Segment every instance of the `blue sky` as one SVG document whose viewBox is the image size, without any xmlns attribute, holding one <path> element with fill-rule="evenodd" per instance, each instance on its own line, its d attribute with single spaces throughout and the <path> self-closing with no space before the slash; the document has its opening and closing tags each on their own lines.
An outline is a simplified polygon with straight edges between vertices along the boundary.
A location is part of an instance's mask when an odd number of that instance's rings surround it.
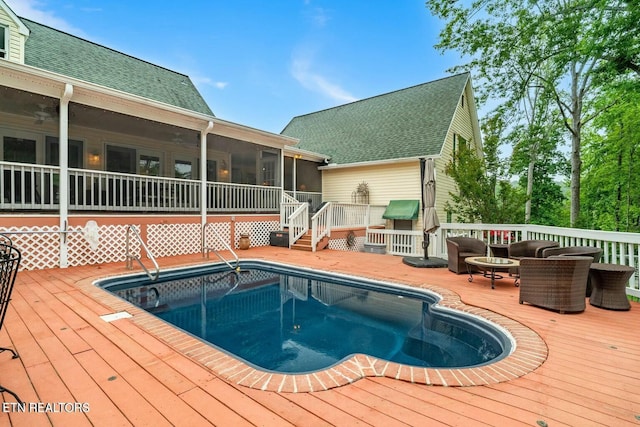
<svg viewBox="0 0 640 427">
<path fill-rule="evenodd" d="M 442 55 L 434 49 L 441 23 L 430 15 L 423 0 L 352 1 L 344 0 L 186 0 L 182 1 L 118 0 L 5 0 L 16 14 L 161 66 L 189 75 L 217 117 L 278 134 L 294 117 L 448 76 L 447 69 L 460 63 L 457 53 Z"/>
</svg>

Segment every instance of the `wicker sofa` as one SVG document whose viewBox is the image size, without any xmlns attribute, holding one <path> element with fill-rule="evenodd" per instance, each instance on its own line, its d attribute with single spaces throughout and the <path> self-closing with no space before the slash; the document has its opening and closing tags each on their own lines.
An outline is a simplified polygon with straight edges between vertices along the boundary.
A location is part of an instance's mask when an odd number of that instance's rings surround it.
<svg viewBox="0 0 640 427">
<path fill-rule="evenodd" d="M 526 257 L 536 257 L 541 258 L 543 249 L 558 247 L 559 243 L 555 241 L 547 240 L 524 240 L 517 242 L 511 243 L 508 247 L 509 258 L 519 259 Z"/>
<path fill-rule="evenodd" d="M 521 258 L 519 267 L 520 279 L 520 293 L 519 300 L 520 304 L 526 302 L 536 306 L 558 311 L 562 314 L 566 312 L 581 312 L 585 310 L 585 296 L 589 271 L 593 258 L 588 256 L 551 256 L 547 258 L 533 258 L 529 257 Z"/>
<path fill-rule="evenodd" d="M 542 257 L 545 258 L 551 256 L 589 256 L 593 258 L 593 262 L 599 263 L 602 255 L 602 249 L 597 247 L 585 246 L 571 246 L 569 247 L 560 247 L 546 248 L 542 250 Z"/>
<path fill-rule="evenodd" d="M 448 256 L 448 269 L 457 274 L 467 273 L 471 267 L 471 271 L 478 271 L 473 265 L 468 267 L 464 258 L 476 256 L 487 256 L 487 246 L 485 242 L 478 239 L 467 237 L 451 237 L 446 239 Z"/>
</svg>

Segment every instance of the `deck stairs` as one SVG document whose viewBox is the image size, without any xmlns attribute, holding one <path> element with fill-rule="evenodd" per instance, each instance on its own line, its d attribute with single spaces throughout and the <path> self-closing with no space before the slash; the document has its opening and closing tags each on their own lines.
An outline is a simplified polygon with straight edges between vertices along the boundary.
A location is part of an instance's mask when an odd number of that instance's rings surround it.
<svg viewBox="0 0 640 427">
<path fill-rule="evenodd" d="M 312 252 L 312 238 L 311 231 L 308 232 L 291 245 L 291 249 Z M 325 237 L 318 242 L 316 246 L 316 250 L 320 250 L 324 249 L 328 246 L 329 242 L 329 238 L 325 236 Z"/>
</svg>

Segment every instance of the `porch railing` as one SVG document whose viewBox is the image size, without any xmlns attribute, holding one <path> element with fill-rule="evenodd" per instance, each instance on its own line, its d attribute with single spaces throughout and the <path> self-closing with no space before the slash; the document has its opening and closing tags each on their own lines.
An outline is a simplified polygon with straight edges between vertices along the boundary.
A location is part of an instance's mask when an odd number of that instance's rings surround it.
<svg viewBox="0 0 640 427">
<path fill-rule="evenodd" d="M 166 211 L 197 212 L 200 206 L 199 181 L 160 177 L 78 169 L 69 169 L 70 178 L 69 207 L 73 210 L 130 211 Z"/>
<path fill-rule="evenodd" d="M 59 179 L 59 168 L 52 166 L 17 163 L 0 161 L 0 210 L 24 210 L 28 209 L 55 210 L 59 208 L 57 191 Z"/>
<path fill-rule="evenodd" d="M 171 212 L 183 212 L 198 213 L 201 205 L 200 187 L 202 183 L 198 180 L 182 179 L 70 168 L 68 183 L 68 205 L 70 210 L 83 211 Z M 0 166 L 0 207 L 3 211 L 20 210 L 41 210 L 54 211 L 60 209 L 60 168 L 56 166 L 39 165 L 1 161 Z M 282 189 L 278 187 L 215 182 L 207 182 L 207 211 L 212 212 L 237 212 L 270 213 L 279 212 Z"/>
<path fill-rule="evenodd" d="M 250 212 L 254 213 L 265 212 L 278 212 L 280 208 L 280 200 L 282 192 L 281 187 L 215 182 L 207 182 L 207 210 L 218 212 Z"/>
</svg>

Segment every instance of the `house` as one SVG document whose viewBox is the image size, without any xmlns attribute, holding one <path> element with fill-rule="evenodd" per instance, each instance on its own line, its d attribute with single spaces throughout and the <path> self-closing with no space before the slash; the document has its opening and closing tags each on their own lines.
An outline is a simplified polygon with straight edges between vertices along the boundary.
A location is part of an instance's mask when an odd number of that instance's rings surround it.
<svg viewBox="0 0 640 427">
<path fill-rule="evenodd" d="M 339 248 L 358 250 L 349 231 L 358 226 L 361 233 L 372 225 L 380 225 L 381 212 L 374 215 L 360 203 L 365 202 L 386 206 L 393 199 L 418 200 L 420 195 L 419 158 L 436 156 L 440 173 L 454 141 L 480 142 L 469 75 L 460 75 L 294 119 L 280 135 L 216 118 L 188 76 L 15 15 L 4 0 L 0 2 L 0 230 L 25 250 L 23 268 L 28 269 L 122 261 L 236 248 L 241 235 L 249 234 L 252 246 L 269 245 L 272 232 L 288 227 L 291 214 L 296 213 L 291 242 L 314 230 L 310 213 L 327 200 L 342 203 L 333 217 L 344 233 L 331 235 Z M 313 235 L 310 248 L 329 235 L 331 223 L 315 224 L 327 236 Z M 445 176 L 441 173 L 440 194 L 447 189 Z M 90 232 L 97 229 L 97 235 L 110 237 L 96 240 Z M 395 228 L 408 228 L 398 220 Z"/>
<path fill-rule="evenodd" d="M 324 200 L 348 203 L 363 201 L 375 205 L 407 203 L 412 207 L 417 207 L 421 198 L 421 175 L 420 158 L 434 158 L 436 170 L 436 205 L 440 218 L 450 221 L 444 210 L 445 202 L 456 189 L 453 181 L 443 170 L 460 144 L 472 144 L 481 155 L 481 137 L 471 79 L 467 72 L 449 77 L 293 118 L 281 133 L 300 140 L 295 147 L 313 152 L 324 153 L 329 157 L 328 163 L 319 168 L 322 172 L 322 192 Z M 412 209 L 412 219 L 407 219 L 403 212 L 388 210 L 384 216 L 391 221 L 387 224 L 391 229 L 418 230 L 422 227 L 419 211 Z"/>
<path fill-rule="evenodd" d="M 241 234 L 250 234 L 253 245 L 268 245 L 270 231 L 280 229 L 280 205 L 285 177 L 284 166 L 295 167 L 309 177 L 308 190 L 294 195 L 305 201 L 320 190 L 320 173 L 315 165 L 323 160 L 322 155 L 294 148 L 297 139 L 252 128 L 216 117 L 187 76 L 18 16 L 0 0 L 0 229 L 26 250 L 25 268 L 40 268 L 124 260 L 131 226 L 156 256 L 200 252 L 204 245 L 223 248 L 225 244 L 236 245 Z M 110 235 L 113 239 L 102 239 L 96 250 L 89 250 L 83 235 L 90 220 L 96 222 L 101 235 Z M 141 244 L 136 242 L 132 251 L 140 254 Z M 205 234 L 203 229 L 208 222 L 211 226 Z"/>
</svg>

